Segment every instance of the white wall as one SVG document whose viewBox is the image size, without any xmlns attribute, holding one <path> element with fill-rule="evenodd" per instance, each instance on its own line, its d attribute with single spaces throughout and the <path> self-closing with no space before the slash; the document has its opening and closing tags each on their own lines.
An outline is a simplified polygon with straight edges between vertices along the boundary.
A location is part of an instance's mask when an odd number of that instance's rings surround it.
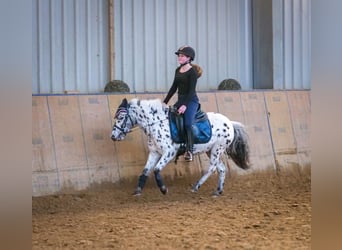
<svg viewBox="0 0 342 250">
<path fill-rule="evenodd" d="M 32 69 L 32 93 L 36 94 L 55 93 L 61 93 L 65 90 L 77 90 L 83 93 L 91 93 L 103 91 L 105 85 L 108 81 L 108 0 L 65 0 L 51 1 L 45 0 L 41 1 L 37 0 L 32 0 L 32 42 L 33 46 Z"/>
<path fill-rule="evenodd" d="M 200 65 L 204 71 L 198 83 L 198 90 L 211 90 L 216 89 L 221 81 L 228 78 L 235 78 L 240 82 L 244 89 L 252 89 L 251 52 L 251 29 L 250 0 L 190 0 L 186 1 L 174 0 L 147 0 L 143 1 L 125 0 L 116 0 L 114 8 L 115 14 L 115 78 L 125 81 L 131 89 L 139 92 L 146 91 L 167 91 L 173 81 L 174 71 L 177 66 L 177 59 L 174 53 L 180 46 L 187 44 L 193 47 L 196 51 L 196 57 L 194 62 Z"/>
<path fill-rule="evenodd" d="M 110 78 L 109 73 L 114 71 L 115 79 L 123 80 L 129 85 L 132 92 L 159 92 L 167 91 L 172 82 L 177 62 L 174 52 L 182 45 L 188 44 L 194 47 L 197 53 L 195 61 L 203 68 L 204 72 L 198 83 L 198 90 L 205 91 L 216 89 L 221 81 L 228 78 L 238 79 L 244 91 L 253 89 L 252 50 L 251 0 L 114 0 L 113 13 L 114 39 L 113 43 L 115 64 L 111 70 L 109 66 L 109 0 L 32 0 L 32 7 L 32 94 L 49 94 L 62 93 L 66 90 L 77 90 L 81 93 L 101 93 Z M 310 71 L 311 49 L 311 0 L 272 0 L 273 48 L 269 48 L 273 53 L 273 89 L 311 89 Z"/>
</svg>

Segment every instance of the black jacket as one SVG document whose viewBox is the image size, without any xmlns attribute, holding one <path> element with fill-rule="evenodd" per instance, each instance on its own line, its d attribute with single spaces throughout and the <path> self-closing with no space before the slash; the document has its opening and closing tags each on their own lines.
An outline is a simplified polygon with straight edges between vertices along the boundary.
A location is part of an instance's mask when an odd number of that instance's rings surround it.
<svg viewBox="0 0 342 250">
<path fill-rule="evenodd" d="M 179 66 L 175 71 L 175 75 L 173 83 L 171 87 L 168 92 L 167 96 L 165 98 L 163 102 L 167 104 L 169 100 L 170 100 L 177 90 L 178 88 L 178 100 L 175 105 L 177 108 L 183 105 L 187 106 L 187 104 L 191 101 L 197 101 L 198 103 L 198 98 L 196 92 L 196 88 L 197 80 L 198 76 L 196 70 L 193 68 L 191 68 L 187 71 L 183 73 L 179 72 L 180 68 Z"/>
</svg>

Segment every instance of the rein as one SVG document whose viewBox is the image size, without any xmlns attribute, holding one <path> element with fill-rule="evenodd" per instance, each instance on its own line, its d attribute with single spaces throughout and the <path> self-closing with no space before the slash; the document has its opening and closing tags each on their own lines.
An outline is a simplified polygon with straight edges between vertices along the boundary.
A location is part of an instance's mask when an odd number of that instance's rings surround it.
<svg viewBox="0 0 342 250">
<path fill-rule="evenodd" d="M 150 124 L 148 124 L 146 125 L 150 127 L 158 123 L 160 123 L 166 120 L 168 120 L 168 118 L 166 118 L 152 123 Z"/>
<path fill-rule="evenodd" d="M 144 131 L 146 135 L 147 133 L 147 128 L 150 128 L 156 124 L 163 122 L 166 120 L 168 120 L 168 117 L 164 118 L 166 119 L 162 119 L 151 123 L 147 123 L 145 127 L 144 126 Z"/>
</svg>

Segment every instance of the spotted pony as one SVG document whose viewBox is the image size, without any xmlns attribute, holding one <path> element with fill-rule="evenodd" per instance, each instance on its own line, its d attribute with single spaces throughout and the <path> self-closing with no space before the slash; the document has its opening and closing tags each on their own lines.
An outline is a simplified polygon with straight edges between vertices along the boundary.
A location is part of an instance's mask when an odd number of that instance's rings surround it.
<svg viewBox="0 0 342 250">
<path fill-rule="evenodd" d="M 120 141 L 124 139 L 127 133 L 131 132 L 134 127 L 139 126 L 147 136 L 149 153 L 146 164 L 138 180 L 138 184 L 133 195 L 141 195 L 147 179 L 152 170 L 157 184 L 162 193 L 166 194 L 168 190 L 164 183 L 160 173 L 167 164 L 176 157 L 177 152 L 181 145 L 173 141 L 170 134 L 170 129 L 168 117 L 168 113 L 170 108 L 163 105 L 160 99 L 146 100 L 142 100 L 135 98 L 129 101 L 125 98 L 119 106 L 115 115 L 114 124 L 112 130 L 111 139 L 115 141 Z M 210 159 L 210 164 L 208 169 L 204 175 L 198 180 L 191 190 L 193 192 L 197 192 L 203 183 L 217 170 L 218 174 L 218 186 L 212 195 L 217 196 L 222 195 L 227 168 L 220 157 L 226 152 L 231 158 L 241 169 L 249 169 L 249 150 L 247 134 L 242 123 L 231 121 L 225 116 L 219 113 L 208 112 L 207 115 L 211 125 L 212 133 L 211 139 L 207 143 L 199 144 L 194 144 L 193 154 L 205 152 Z"/>
</svg>

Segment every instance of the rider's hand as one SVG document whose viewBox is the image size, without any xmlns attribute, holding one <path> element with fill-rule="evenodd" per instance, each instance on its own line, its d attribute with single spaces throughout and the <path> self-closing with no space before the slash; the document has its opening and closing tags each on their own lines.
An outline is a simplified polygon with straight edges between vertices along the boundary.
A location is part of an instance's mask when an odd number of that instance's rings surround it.
<svg viewBox="0 0 342 250">
<path fill-rule="evenodd" d="M 184 114 L 186 110 L 186 106 L 184 105 L 180 106 L 178 109 L 178 113 L 180 114 Z"/>
</svg>

